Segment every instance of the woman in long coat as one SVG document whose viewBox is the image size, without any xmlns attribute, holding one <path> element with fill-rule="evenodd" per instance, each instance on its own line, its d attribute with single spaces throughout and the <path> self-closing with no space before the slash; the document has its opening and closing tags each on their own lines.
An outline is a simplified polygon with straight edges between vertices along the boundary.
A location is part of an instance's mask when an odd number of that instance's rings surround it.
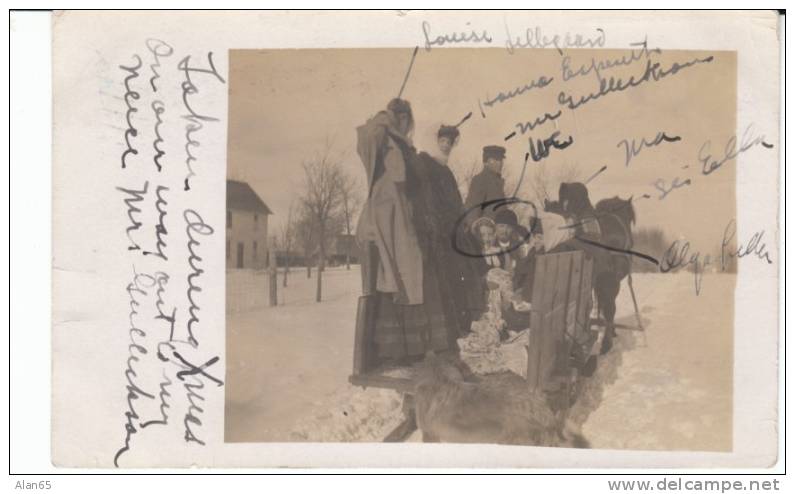
<svg viewBox="0 0 795 494">
<path fill-rule="evenodd" d="M 463 227 L 455 230 L 465 212 L 464 205 L 456 180 L 448 165 L 448 158 L 459 137 L 457 127 L 442 125 L 437 134 L 438 152 L 431 154 L 424 152 L 419 154 L 415 169 L 418 186 L 415 190 L 417 208 L 415 225 L 422 240 L 434 273 L 444 294 L 443 305 L 450 323 L 448 329 L 454 338 L 470 332 L 471 323 L 485 308 L 485 285 L 480 273 L 483 269 L 484 259 L 464 256 L 459 251 L 474 253 L 480 249 L 471 243 L 471 237 Z"/>
<path fill-rule="evenodd" d="M 385 111 L 380 112 L 358 129 L 358 151 L 367 171 L 369 194 L 357 227 L 357 241 L 366 248 L 363 269 L 364 294 L 375 296 L 374 322 L 374 338 L 379 359 L 403 362 L 422 358 L 427 351 L 445 351 L 453 344 L 446 329 L 448 324 L 442 307 L 438 285 L 429 268 L 427 250 L 421 248 L 415 221 L 415 196 L 408 190 L 416 189 L 415 164 L 417 157 L 410 138 L 413 122 L 411 109 L 407 100 L 393 99 Z M 367 256 L 374 250 L 377 254 L 376 272 L 373 278 L 367 269 Z"/>
</svg>

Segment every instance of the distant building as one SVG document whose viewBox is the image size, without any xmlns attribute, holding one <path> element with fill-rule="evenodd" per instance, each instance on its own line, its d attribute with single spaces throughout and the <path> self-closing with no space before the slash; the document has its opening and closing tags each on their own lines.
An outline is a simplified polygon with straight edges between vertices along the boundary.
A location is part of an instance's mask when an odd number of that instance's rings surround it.
<svg viewBox="0 0 795 494">
<path fill-rule="evenodd" d="M 327 254 L 330 265 L 338 265 L 345 264 L 347 259 L 349 259 L 351 264 L 356 264 L 360 255 L 358 245 L 354 235 L 344 234 L 337 234 L 332 240 Z"/>
<path fill-rule="evenodd" d="M 241 269 L 261 269 L 267 267 L 268 225 L 268 216 L 273 213 L 247 182 L 227 180 L 226 244 L 226 267 Z"/>
<path fill-rule="evenodd" d="M 340 234 L 336 234 L 327 242 L 326 259 L 327 266 L 337 266 L 344 265 L 349 258 L 351 264 L 358 264 L 360 255 L 358 246 L 354 235 Z M 289 257 L 289 265 L 292 267 L 311 265 L 316 265 L 318 252 L 317 251 L 318 246 L 307 256 L 301 245 L 292 245 Z M 287 251 L 282 250 L 276 250 L 277 265 L 280 267 L 286 266 L 288 261 Z"/>
</svg>

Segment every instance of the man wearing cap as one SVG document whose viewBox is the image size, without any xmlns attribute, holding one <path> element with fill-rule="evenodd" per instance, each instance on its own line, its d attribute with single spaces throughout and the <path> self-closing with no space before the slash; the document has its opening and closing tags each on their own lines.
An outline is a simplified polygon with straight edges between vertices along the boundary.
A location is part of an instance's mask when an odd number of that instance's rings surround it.
<svg viewBox="0 0 795 494">
<path fill-rule="evenodd" d="M 505 197 L 504 180 L 501 175 L 505 156 L 505 147 L 491 145 L 483 147 L 483 170 L 472 178 L 465 203 L 465 209 L 469 211 L 466 223 L 470 225 L 481 216 L 488 216 L 494 219 L 497 211 L 491 207 L 482 208 L 477 206 Z"/>
<path fill-rule="evenodd" d="M 529 238 L 528 231 L 518 223 L 517 215 L 505 206 L 501 206 L 497 210 L 495 217 L 497 246 L 500 252 L 500 263 L 502 268 L 508 271 L 513 272 L 515 266 L 522 258 L 524 254 L 523 246 Z"/>
</svg>

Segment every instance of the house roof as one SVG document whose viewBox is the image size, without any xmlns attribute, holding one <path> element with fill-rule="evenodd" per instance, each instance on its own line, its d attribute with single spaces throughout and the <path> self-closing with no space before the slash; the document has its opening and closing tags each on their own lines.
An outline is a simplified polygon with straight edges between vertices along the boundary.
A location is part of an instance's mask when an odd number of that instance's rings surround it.
<svg viewBox="0 0 795 494">
<path fill-rule="evenodd" d="M 251 187 L 248 183 L 239 181 L 227 180 L 227 207 L 231 209 L 248 211 L 269 214 L 274 214 Z"/>
</svg>

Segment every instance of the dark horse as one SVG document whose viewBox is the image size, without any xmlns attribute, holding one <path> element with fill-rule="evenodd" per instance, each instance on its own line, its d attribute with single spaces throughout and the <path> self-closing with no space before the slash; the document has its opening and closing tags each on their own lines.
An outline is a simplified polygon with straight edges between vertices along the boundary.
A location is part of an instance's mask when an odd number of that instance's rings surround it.
<svg viewBox="0 0 795 494">
<path fill-rule="evenodd" d="M 625 252 L 633 248 L 632 226 L 635 222 L 635 213 L 631 199 L 627 200 L 616 197 L 600 200 L 595 207 L 597 220 L 601 231 L 601 238 L 600 243 L 615 250 L 608 251 L 609 261 L 606 268 L 597 275 L 594 289 L 600 311 L 605 318 L 606 330 L 602 351 L 607 352 L 612 346 L 612 340 L 615 335 L 615 326 L 616 300 L 620 290 L 620 282 L 630 274 L 631 266 L 631 255 Z"/>
<path fill-rule="evenodd" d="M 545 202 L 545 210 L 570 218 L 575 224 L 575 238 L 564 247 L 585 250 L 594 260 L 594 276 L 593 287 L 599 310 L 604 319 L 606 329 L 601 351 L 605 353 L 610 350 L 615 333 L 615 325 L 616 301 L 622 280 L 630 274 L 631 260 L 629 252 L 633 245 L 632 232 L 631 228 L 635 221 L 635 214 L 631 199 L 627 200 L 615 197 L 599 201 L 595 208 L 591 205 L 586 186 L 580 183 L 563 183 L 561 187 L 558 202 Z M 594 221 L 599 228 L 594 228 Z"/>
</svg>

